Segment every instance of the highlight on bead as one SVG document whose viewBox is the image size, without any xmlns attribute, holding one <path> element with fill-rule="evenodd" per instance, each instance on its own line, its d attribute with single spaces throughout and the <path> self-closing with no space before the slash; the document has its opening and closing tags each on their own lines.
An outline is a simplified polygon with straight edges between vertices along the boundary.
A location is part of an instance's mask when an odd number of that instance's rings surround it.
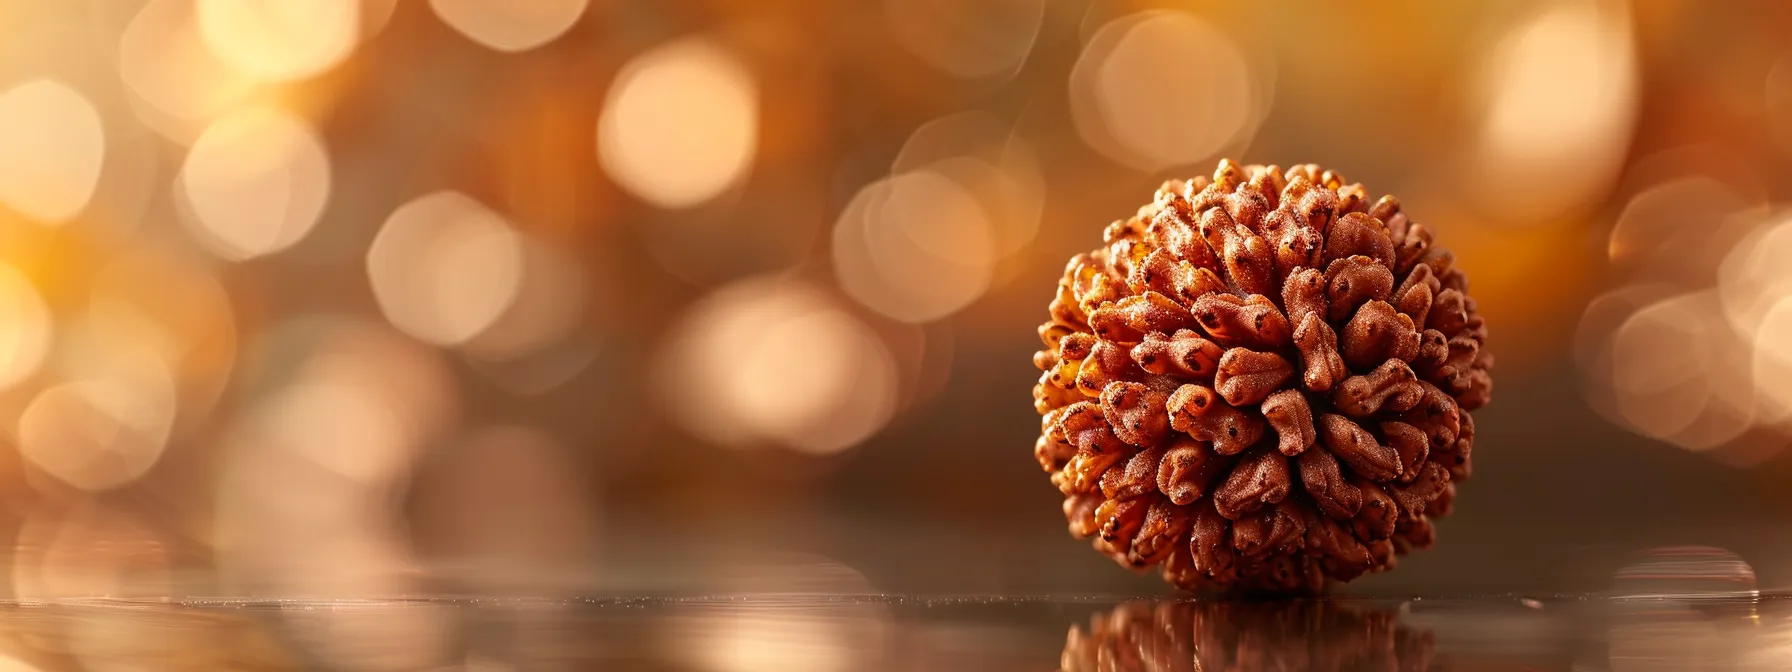
<svg viewBox="0 0 1792 672">
<path fill-rule="evenodd" d="M 1307 591 L 1394 567 L 1399 555 L 1432 545 L 1435 519 L 1450 513 L 1458 484 L 1469 478 L 1475 426 L 1470 412 L 1488 403 L 1492 389 L 1486 327 L 1453 256 L 1391 196 L 1372 197 L 1363 186 L 1309 163 L 1288 168 L 1221 162 L 1212 176 L 1166 182 L 1137 214 L 1106 226 L 1101 247 L 1070 259 L 1049 310 L 1034 363 L 1043 372 L 1033 394 L 1043 427 L 1034 454 L 1063 495 L 1070 531 L 1122 565 L 1140 571 L 1159 566 L 1166 581 L 1190 590 Z"/>
</svg>

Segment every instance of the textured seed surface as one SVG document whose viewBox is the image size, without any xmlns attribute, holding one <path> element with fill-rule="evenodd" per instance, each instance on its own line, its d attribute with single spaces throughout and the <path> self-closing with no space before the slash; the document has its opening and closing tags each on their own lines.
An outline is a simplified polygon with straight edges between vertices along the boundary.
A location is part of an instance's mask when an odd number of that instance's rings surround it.
<svg viewBox="0 0 1792 672">
<path fill-rule="evenodd" d="M 1222 161 L 1211 176 L 1168 182 L 1133 216 L 1106 226 L 1100 247 L 1071 259 L 1049 305 L 1034 363 L 1041 373 L 1033 398 L 1043 426 L 1033 454 L 1063 496 L 1069 531 L 1125 567 L 1158 567 L 1167 581 L 1191 590 L 1308 591 L 1394 566 L 1396 556 L 1429 546 L 1437 535 L 1433 519 L 1452 510 L 1459 485 L 1472 474 L 1473 411 L 1490 401 L 1492 388 L 1485 326 L 1452 255 L 1391 196 L 1378 196 L 1319 166 L 1249 166 Z"/>
</svg>

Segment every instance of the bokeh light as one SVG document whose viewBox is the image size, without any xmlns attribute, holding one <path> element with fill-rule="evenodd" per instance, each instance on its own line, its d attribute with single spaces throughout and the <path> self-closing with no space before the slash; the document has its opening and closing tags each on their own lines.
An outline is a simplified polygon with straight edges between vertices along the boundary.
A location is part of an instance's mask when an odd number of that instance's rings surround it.
<svg viewBox="0 0 1792 672">
<path fill-rule="evenodd" d="M 884 315 L 907 322 L 925 322 L 942 318 L 967 306 L 983 294 L 990 283 L 995 254 L 990 221 L 978 199 L 959 184 L 932 170 L 918 170 L 869 184 L 849 201 L 836 223 L 832 243 L 834 269 L 842 288 L 853 298 Z"/>
<path fill-rule="evenodd" d="M 1580 320 L 1574 352 L 1591 406 L 1608 419 L 1632 431 L 1739 466 L 1752 466 L 1783 452 L 1792 442 L 1792 365 L 1792 322 L 1778 306 L 1792 293 L 1792 277 L 1782 260 L 1792 253 L 1792 226 L 1750 187 L 1751 171 L 1731 166 L 1726 154 L 1687 149 L 1662 154 L 1650 176 L 1660 173 L 1665 177 L 1638 190 L 1618 215 L 1607 242 L 1607 256 L 1628 282 L 1592 300 Z"/>
<path fill-rule="evenodd" d="M 1092 35 L 1070 75 L 1070 103 L 1077 132 L 1092 147 L 1115 161 L 1147 173 L 1199 162 L 1247 142 L 1268 110 L 1271 87 L 1266 79 L 1264 65 L 1255 62 L 1231 36 L 1192 13 L 1170 10 L 1155 10 L 1114 19 Z"/>
<path fill-rule="evenodd" d="M 0 157 L 0 202 L 26 216 L 44 223 L 61 223 L 80 213 L 93 195 L 100 176 L 105 152 L 105 136 L 98 113 L 90 102 L 78 92 L 55 80 L 37 79 L 0 91 Z"/>
<path fill-rule="evenodd" d="M 891 645 L 892 616 L 881 604 L 863 601 L 842 601 L 832 604 L 785 603 L 769 598 L 745 609 L 722 603 L 698 603 L 677 616 L 662 644 L 686 667 L 711 672 L 757 672 L 763 670 L 814 672 L 860 669 L 887 656 L 886 646 Z M 862 573 L 839 562 L 819 556 L 791 555 L 772 558 L 742 558 L 715 573 L 721 594 L 798 598 L 819 595 L 857 595 L 875 592 Z"/>
<path fill-rule="evenodd" d="M 581 374 L 597 359 L 613 325 L 595 316 L 605 315 L 616 299 L 604 284 L 591 283 L 588 272 L 569 251 L 534 236 L 526 236 L 522 242 L 523 265 L 520 282 L 510 305 L 484 330 L 458 346 L 468 364 L 487 379 L 516 394 L 543 394 Z"/>
<path fill-rule="evenodd" d="M 1709 450 L 1737 437 L 1753 423 L 1755 410 L 1754 387 L 1748 364 L 1746 344 L 1739 344 L 1723 318 L 1715 293 L 1707 290 L 1674 296 L 1640 308 L 1616 330 L 1612 343 L 1612 381 L 1623 418 L 1634 428 L 1648 436 L 1668 441 L 1692 450 Z"/>
<path fill-rule="evenodd" d="M 304 78 L 322 72 L 346 58 L 359 38 L 361 0 L 194 0 L 200 36 L 213 53 L 234 70 L 253 78 L 268 81 L 281 81 Z"/>
<path fill-rule="evenodd" d="M 221 281 L 195 254 L 157 246 L 142 245 L 125 254 L 111 258 L 92 272 L 84 306 L 58 341 L 57 374 L 70 379 L 115 375 L 141 368 L 153 379 L 159 370 L 172 373 L 178 392 L 181 421 L 201 427 L 225 388 L 236 361 L 239 328 L 237 314 Z"/>
<path fill-rule="evenodd" d="M 1045 10 L 1045 0 L 997 0 L 981 2 L 958 2 L 954 0 L 884 0 L 883 6 L 891 28 L 905 46 L 934 66 L 959 77 L 980 78 L 1010 74 L 1020 67 L 1036 40 Z"/>
<path fill-rule="evenodd" d="M 433 343 L 449 345 L 465 342 L 486 330 L 511 306 L 524 279 L 524 241 L 501 216 L 465 194 L 445 190 L 416 198 L 395 210 L 382 226 L 367 254 L 367 273 L 380 308 L 395 326 L 414 336 Z"/>
<path fill-rule="evenodd" d="M 1607 244 L 1607 256 L 1614 265 L 1624 268 L 1635 268 L 1646 263 L 1654 269 L 1683 264 L 1693 273 L 1709 273 L 1709 260 L 1694 257 L 1689 259 L 1685 253 L 1731 216 L 1754 206 L 1748 198 L 1720 180 L 1707 175 L 1694 175 L 1667 180 L 1651 185 L 1629 199 L 1616 219 Z"/>
<path fill-rule="evenodd" d="M 587 313 L 587 272 L 566 252 L 533 237 L 522 240 L 522 270 L 514 298 L 492 324 L 464 343 L 462 349 L 470 355 L 491 362 L 502 362 L 526 356 L 565 342 L 580 328 Z"/>
<path fill-rule="evenodd" d="M 1754 347 L 1753 376 L 1755 383 L 1763 397 L 1762 403 L 1783 416 L 1792 415 L 1792 294 L 1786 294 L 1763 314 L 1758 327 L 1752 334 Z"/>
<path fill-rule="evenodd" d="M 134 110 L 142 121 L 163 135 L 180 142 L 190 142 L 207 121 L 257 93 L 258 81 L 229 67 L 208 48 L 200 32 L 193 0 L 148 0 L 120 35 L 117 52 L 120 77 L 141 103 Z"/>
<path fill-rule="evenodd" d="M 321 141 L 307 123 L 291 114 L 273 109 L 251 109 L 219 119 L 205 130 L 190 148 L 177 181 L 192 215 L 188 222 L 200 240 L 228 259 L 245 259 L 282 250 L 301 240 L 317 222 L 332 190 L 329 159 Z"/>
<path fill-rule="evenodd" d="M 1722 260 L 1716 269 L 1717 287 L 1725 316 L 1731 325 L 1745 333 L 1752 333 L 1761 328 L 1769 312 L 1792 293 L 1792 243 L 1792 220 L 1783 217 L 1771 226 L 1763 227 L 1736 244 Z"/>
<path fill-rule="evenodd" d="M 37 490 L 55 492 L 71 488 L 91 492 L 107 491 L 135 482 L 159 462 L 173 435 L 183 393 L 181 376 L 188 359 L 169 355 L 191 345 L 170 340 L 179 332 L 167 330 L 167 325 L 181 321 L 179 317 L 169 321 L 142 319 L 131 304 L 97 299 L 73 319 L 65 322 L 44 373 L 46 384 L 32 394 L 17 418 L 15 427 L 20 455 L 31 468 L 26 474 Z M 173 296 L 187 296 L 186 277 L 171 276 Z"/>
<path fill-rule="evenodd" d="M 618 184 L 644 200 L 664 208 L 686 208 L 710 200 L 744 179 L 756 154 L 759 129 L 758 91 L 751 75 L 735 57 L 718 45 L 703 38 L 689 38 L 656 47 L 636 57 L 619 71 L 609 91 L 597 128 L 597 151 L 603 167 Z"/>
<path fill-rule="evenodd" d="M 1580 374 L 1583 395 L 1595 411 L 1613 424 L 1628 426 L 1619 409 L 1613 382 L 1615 362 L 1613 358 L 1612 340 L 1615 332 L 1641 308 L 1680 293 L 1676 286 L 1660 283 L 1633 283 L 1590 298 L 1578 319 L 1572 345 L 1572 352 Z"/>
<path fill-rule="evenodd" d="M 386 330 L 355 324 L 325 324 L 289 326 L 293 330 L 317 330 L 305 336 L 311 350 L 288 381 L 268 394 L 249 417 L 255 439 L 349 482 L 370 485 L 388 484 L 403 475 L 417 457 L 422 442 L 445 417 L 451 398 L 450 378 L 437 355 Z"/>
<path fill-rule="evenodd" d="M 773 669 L 807 672 L 832 672 L 857 668 L 862 652 L 853 650 L 854 643 L 844 631 L 852 622 L 843 623 L 827 614 L 808 613 L 799 609 L 773 609 L 716 618 L 707 628 L 705 645 L 697 649 L 704 660 L 701 668 L 709 672 L 756 672 Z"/>
<path fill-rule="evenodd" d="M 406 427 L 390 406 L 381 389 L 356 381 L 342 381 L 327 378 L 287 388 L 270 400 L 267 415 L 260 417 L 272 434 L 293 439 L 288 447 L 317 465 L 353 481 L 377 481 L 391 477 L 410 459 L 406 451 Z"/>
<path fill-rule="evenodd" d="M 44 359 L 53 335 L 52 317 L 33 284 L 11 267 L 0 265 L 0 389 L 10 387 L 37 371 Z"/>
<path fill-rule="evenodd" d="M 172 382 L 164 371 L 158 380 L 133 375 L 130 379 L 91 380 L 63 383 L 48 388 L 36 395 L 19 416 L 17 431 L 20 453 L 29 464 L 62 482 L 82 490 L 99 491 L 115 488 L 140 478 L 163 455 L 175 417 L 176 401 Z"/>
<path fill-rule="evenodd" d="M 1792 251 L 1792 223 L 1782 216 L 1738 243 L 1717 269 L 1717 286 L 1724 314 L 1731 326 L 1753 345 L 1753 377 L 1765 407 L 1776 412 L 1775 420 L 1792 419 L 1792 267 L 1785 262 Z M 1792 424 L 1783 428 L 1792 440 Z"/>
<path fill-rule="evenodd" d="M 1610 187 L 1627 152 L 1636 115 L 1638 80 L 1635 48 L 1627 3 L 1617 0 L 1580 0 L 1552 5 L 1514 26 L 1486 55 L 1473 98 L 1484 108 L 1471 178 L 1467 183 L 1481 207 L 1506 221 L 1540 223 L 1555 221 L 1564 211 L 1587 207 Z M 1510 197 L 1522 191 L 1524 198 Z"/>
<path fill-rule="evenodd" d="M 547 43 L 562 35 L 574 25 L 586 8 L 588 0 L 429 0 L 430 6 L 441 20 L 475 42 L 500 52 L 517 52 L 529 50 Z"/>
<path fill-rule="evenodd" d="M 376 610 L 357 608 L 353 600 L 376 600 L 417 592 L 418 565 L 409 547 L 402 513 L 393 507 L 425 447 L 457 417 L 455 380 L 437 351 L 384 327 L 346 318 L 312 317 L 290 322 L 273 331 L 254 358 L 248 376 L 261 391 L 238 420 L 225 430 L 226 459 L 221 466 L 212 530 L 222 589 L 244 596 L 339 601 L 328 610 L 294 609 L 278 613 L 294 641 L 333 666 L 355 669 L 425 669 L 439 663 L 448 623 L 445 610 L 429 604 L 402 609 L 388 603 Z"/>
<path fill-rule="evenodd" d="M 1038 229 L 1044 203 L 1045 182 L 1032 145 L 994 115 L 986 112 L 964 112 L 943 116 L 921 125 L 911 134 L 892 163 L 891 174 L 898 175 L 915 170 L 926 169 L 948 178 L 977 198 L 991 226 L 993 253 L 998 259 L 1013 254 L 1032 241 Z"/>
<path fill-rule="evenodd" d="M 875 333 L 820 290 L 793 280 L 758 276 L 723 287 L 700 301 L 667 333 L 668 341 L 659 358 L 662 375 L 655 380 L 663 408 L 687 429 L 712 442 L 738 448 L 771 442 L 809 453 L 833 453 L 862 442 L 890 419 L 895 406 L 897 375 L 892 357 Z"/>
</svg>

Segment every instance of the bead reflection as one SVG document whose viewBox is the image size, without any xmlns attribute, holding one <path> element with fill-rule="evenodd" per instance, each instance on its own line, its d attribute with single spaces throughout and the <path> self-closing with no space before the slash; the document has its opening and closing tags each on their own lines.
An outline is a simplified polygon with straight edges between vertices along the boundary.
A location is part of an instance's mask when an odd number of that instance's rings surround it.
<svg viewBox="0 0 1792 672">
<path fill-rule="evenodd" d="M 1088 627 L 1072 626 L 1059 663 L 1063 672 L 1130 670 L 1158 672 L 1218 670 L 1281 670 L 1432 669 L 1435 648 L 1431 634 L 1404 626 L 1396 609 L 1328 601 L 1264 602 L 1191 602 L 1135 601 L 1093 616 Z"/>
</svg>

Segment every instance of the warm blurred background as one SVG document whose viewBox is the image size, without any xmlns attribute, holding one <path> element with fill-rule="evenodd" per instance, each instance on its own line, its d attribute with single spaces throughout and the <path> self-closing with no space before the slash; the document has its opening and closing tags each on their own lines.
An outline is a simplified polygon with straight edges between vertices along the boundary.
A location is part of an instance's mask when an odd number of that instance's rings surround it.
<svg viewBox="0 0 1792 672">
<path fill-rule="evenodd" d="M 339 598 L 431 594 L 572 595 L 798 590 L 956 594 L 1158 591 L 1067 537 L 1055 492 L 1032 459 L 1031 351 L 1061 266 L 1168 177 L 1209 172 L 1215 159 L 1322 164 L 1402 201 L 1466 267 L 1499 355 L 1496 402 L 1478 417 L 1478 468 L 1434 549 L 1351 588 L 1370 593 L 1603 590 L 1628 558 L 1653 546 L 1695 544 L 1727 549 L 1754 566 L 1764 588 L 1792 586 L 1792 280 L 1792 5 L 1781 2 L 1152 2 L 1121 0 L 768 0 L 0 0 L 0 539 L 15 540 L 1 582 L 15 598 L 194 595 Z M 362 624 L 413 637 L 445 627 L 422 614 Z"/>
</svg>

